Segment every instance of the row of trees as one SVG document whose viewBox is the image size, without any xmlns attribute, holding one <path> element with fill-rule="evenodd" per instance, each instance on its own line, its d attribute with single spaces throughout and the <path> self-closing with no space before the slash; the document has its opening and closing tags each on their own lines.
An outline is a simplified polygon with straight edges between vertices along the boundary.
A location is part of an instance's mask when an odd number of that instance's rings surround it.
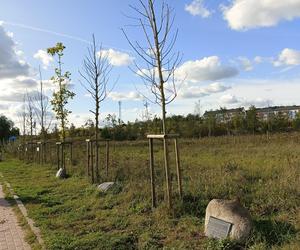
<svg viewBox="0 0 300 250">
<path fill-rule="evenodd" d="M 54 126 L 54 132 L 52 136 L 59 135 L 63 143 L 68 135 L 75 136 L 91 136 L 98 141 L 99 137 L 115 139 L 134 139 L 144 137 L 146 133 L 178 133 L 185 137 L 198 137 L 228 134 L 251 133 L 270 131 L 281 131 L 299 127 L 300 122 L 298 118 L 292 122 L 279 114 L 266 121 L 259 121 L 256 115 L 255 106 L 245 117 L 238 115 L 225 122 L 219 123 L 214 115 L 204 118 L 199 115 L 177 116 L 167 117 L 166 106 L 177 97 L 176 85 L 178 85 L 174 76 L 175 69 L 180 64 L 180 56 L 179 52 L 172 52 L 177 38 L 178 31 L 171 32 L 174 22 L 173 10 L 163 0 L 159 9 L 153 0 L 137 0 L 140 5 L 132 8 L 135 14 L 132 19 L 138 22 L 135 27 L 140 27 L 144 36 L 144 41 L 132 41 L 126 31 L 122 30 L 131 47 L 141 59 L 138 63 L 134 63 L 134 73 L 138 72 L 145 85 L 153 95 L 155 99 L 145 96 L 147 100 L 161 106 L 161 119 L 156 117 L 150 121 L 147 114 L 147 120 L 142 122 L 138 121 L 124 125 L 114 122 L 111 115 L 111 124 L 100 130 L 100 116 L 101 104 L 105 99 L 116 82 L 110 83 L 110 74 L 113 66 L 109 63 L 108 56 L 102 52 L 102 47 L 97 45 L 94 35 L 91 44 L 83 61 L 83 66 L 80 72 L 81 84 L 91 96 L 94 102 L 94 107 L 91 111 L 94 116 L 93 121 L 87 124 L 86 128 L 75 128 L 73 124 L 68 129 L 68 115 L 72 112 L 66 108 L 68 103 L 75 95 L 70 89 L 71 73 L 63 70 L 63 60 L 65 47 L 62 43 L 58 43 L 53 47 L 47 49 L 48 53 L 56 59 L 57 64 L 54 75 L 51 79 L 56 86 L 51 102 L 44 92 L 42 77 L 40 71 L 40 88 L 35 96 L 24 95 L 24 110 L 22 114 L 22 135 L 29 134 L 31 139 L 39 124 L 41 138 L 45 140 L 50 137 L 49 132 L 53 117 L 49 109 L 51 104 L 59 126 Z"/>
<path fill-rule="evenodd" d="M 177 115 L 166 117 L 167 134 L 178 134 L 185 138 L 198 138 L 212 136 L 235 135 L 265 133 L 274 133 L 279 132 L 296 131 L 300 130 L 300 113 L 294 118 L 296 119 L 291 120 L 284 114 L 279 112 L 275 115 L 270 115 L 269 119 L 263 120 L 259 120 L 255 107 L 253 107 L 245 114 L 238 114 L 227 120 L 220 121 L 216 115 L 204 117 L 198 114 L 189 114 L 186 116 Z M 98 129 L 101 138 L 115 140 L 132 140 L 145 139 L 147 134 L 158 134 L 162 133 L 162 120 L 156 116 L 152 119 L 137 120 L 133 122 L 124 123 L 119 121 L 115 115 L 108 115 L 105 120 L 105 126 Z M 92 120 L 88 120 L 82 127 L 75 127 L 73 123 L 66 131 L 68 136 L 72 139 L 90 137 L 94 135 L 95 125 Z M 58 129 L 54 129 L 50 135 L 53 138 L 59 138 L 59 133 Z"/>
<path fill-rule="evenodd" d="M 163 134 L 167 133 L 166 119 L 167 111 L 166 106 L 176 98 L 177 94 L 176 90 L 175 71 L 180 62 L 180 54 L 172 51 L 177 40 L 178 30 L 173 31 L 174 17 L 172 8 L 164 1 L 159 4 L 152 0 L 138 0 L 139 6 L 130 6 L 134 13 L 130 20 L 135 20 L 137 23 L 131 27 L 140 27 L 143 34 L 144 40 L 138 41 L 131 40 L 127 32 L 123 28 L 122 31 L 129 44 L 141 60 L 134 62 L 135 69 L 132 70 L 139 75 L 154 98 L 152 98 L 145 94 L 146 98 L 161 106 L 162 119 L 161 120 Z M 108 59 L 108 55 L 103 52 L 102 47 L 97 45 L 94 35 L 86 56 L 83 61 L 83 67 L 79 72 L 82 80 L 81 84 L 91 96 L 94 101 L 94 108 L 90 110 L 94 117 L 93 121 L 94 125 L 94 133 L 93 137 L 96 142 L 96 147 L 95 151 L 98 152 L 98 140 L 100 137 L 100 130 L 99 125 L 101 104 L 106 98 L 109 92 L 110 74 L 112 67 Z M 63 144 L 67 134 L 68 116 L 71 112 L 67 107 L 68 102 L 76 96 L 69 88 L 71 73 L 63 70 L 63 61 L 65 46 L 61 43 L 57 43 L 55 46 L 47 49 L 48 54 L 54 57 L 57 65 L 55 69 L 54 75 L 51 79 L 56 87 L 51 100 L 52 109 L 59 125 L 59 134 Z M 43 104 L 43 99 L 49 99 L 43 95 L 42 80 L 41 78 L 40 102 L 29 97 L 27 99 L 30 106 L 23 115 L 23 134 L 26 135 L 26 126 L 29 120 L 30 139 L 33 137 L 33 128 L 36 127 L 36 122 L 33 117 L 35 110 L 40 110 L 35 113 L 40 115 L 40 120 L 41 134 L 45 141 L 47 132 L 45 124 L 45 116 L 47 113 Z M 99 159 L 96 153 L 96 174 L 98 178 Z M 33 108 L 32 103 L 39 103 L 39 109 Z"/>
</svg>

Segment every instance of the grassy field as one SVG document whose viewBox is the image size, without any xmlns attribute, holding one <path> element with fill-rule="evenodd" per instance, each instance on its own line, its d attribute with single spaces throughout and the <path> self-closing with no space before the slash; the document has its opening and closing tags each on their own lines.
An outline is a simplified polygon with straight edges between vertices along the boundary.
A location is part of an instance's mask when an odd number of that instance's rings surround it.
<svg viewBox="0 0 300 250">
<path fill-rule="evenodd" d="M 162 163 L 162 145 L 158 143 L 155 150 L 156 172 L 159 206 L 155 211 L 151 211 L 150 191 L 147 142 L 121 142 L 113 144 L 111 166 L 108 177 L 104 176 L 105 170 L 101 169 L 103 181 L 110 180 L 118 182 L 114 189 L 105 194 L 99 193 L 94 186 L 90 184 L 84 176 L 84 151 L 77 149 L 75 153 L 77 166 L 70 169 L 71 177 L 65 180 L 55 180 L 55 167 L 26 164 L 12 159 L 0 164 L 0 170 L 22 200 L 29 211 L 29 215 L 41 229 L 47 249 L 197 249 L 272 249 L 300 249 L 300 134 L 284 134 L 273 136 L 269 140 L 261 136 L 252 136 L 209 138 L 198 140 L 180 140 L 180 150 L 183 173 L 183 186 L 184 196 L 182 202 L 176 195 L 176 182 L 174 161 L 172 161 L 172 185 L 174 196 L 174 208 L 168 213 L 164 203 L 164 171 Z M 254 231 L 245 246 L 239 246 L 233 242 L 209 240 L 203 236 L 205 208 L 212 198 L 224 198 L 228 199 L 240 197 L 242 204 L 249 209 L 254 221 Z"/>
</svg>

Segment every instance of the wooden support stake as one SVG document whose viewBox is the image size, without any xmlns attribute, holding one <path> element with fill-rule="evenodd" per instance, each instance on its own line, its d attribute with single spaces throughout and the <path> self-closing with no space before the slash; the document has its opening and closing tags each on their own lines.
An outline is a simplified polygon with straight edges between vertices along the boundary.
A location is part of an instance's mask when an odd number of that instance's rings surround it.
<svg viewBox="0 0 300 250">
<path fill-rule="evenodd" d="M 63 159 L 62 157 L 63 161 L 63 169 L 65 170 L 65 174 L 67 172 L 66 167 L 66 162 L 65 147 L 65 143 L 62 143 L 62 151 Z"/>
<path fill-rule="evenodd" d="M 87 153 L 86 153 L 87 155 L 87 175 L 89 178 L 90 174 L 90 142 L 88 141 L 86 141 L 86 143 L 87 149 L 86 147 Z"/>
<path fill-rule="evenodd" d="M 64 169 L 64 157 L 63 152 L 64 154 L 63 150 L 63 147 L 61 143 L 60 148 L 60 167 Z"/>
<path fill-rule="evenodd" d="M 43 160 L 46 165 L 50 160 L 48 161 L 49 158 L 51 158 L 51 148 L 49 144 L 49 151 L 48 149 L 49 154 L 46 153 L 48 148 L 47 145 L 47 143 L 45 142 L 43 142 Z M 47 160 L 47 155 L 49 156 Z"/>
<path fill-rule="evenodd" d="M 71 166 L 73 166 L 73 142 L 70 142 L 70 156 Z"/>
<path fill-rule="evenodd" d="M 109 142 L 107 139 L 106 144 L 106 175 L 108 178 L 108 174 L 109 162 Z"/>
<path fill-rule="evenodd" d="M 151 137 L 149 140 L 149 147 L 150 165 L 150 172 L 151 188 L 152 206 L 152 208 L 155 208 L 156 206 L 156 202 L 155 185 L 154 168 L 154 162 L 153 145 L 153 140 Z"/>
<path fill-rule="evenodd" d="M 34 151 L 33 146 L 34 145 L 30 144 L 30 150 L 31 154 L 30 161 L 32 164 L 34 161 Z"/>
<path fill-rule="evenodd" d="M 38 147 L 39 148 L 38 155 L 38 159 L 40 165 L 41 163 L 41 144 L 39 144 Z"/>
<path fill-rule="evenodd" d="M 169 168 L 169 156 L 167 140 L 166 138 L 163 139 L 164 151 L 164 159 L 165 165 L 166 189 L 166 196 L 168 208 L 170 209 L 172 208 L 171 195 L 170 179 Z"/>
<path fill-rule="evenodd" d="M 177 174 L 178 190 L 178 192 L 181 199 L 182 197 L 182 185 L 181 176 L 180 161 L 178 145 L 176 137 L 174 140 L 175 148 L 176 165 Z"/>
<path fill-rule="evenodd" d="M 59 171 L 60 167 L 60 153 L 59 146 L 57 143 L 57 168 Z"/>
<path fill-rule="evenodd" d="M 98 141 L 95 141 L 95 166 L 94 164 L 95 168 L 95 181 L 98 182 L 99 182 L 100 176 L 100 172 L 99 174 L 100 169 L 99 156 L 99 151 L 100 147 Z"/>
<path fill-rule="evenodd" d="M 45 156 L 44 151 L 45 153 L 45 142 L 42 142 L 41 145 L 41 156 L 42 160 L 41 158 L 42 164 L 42 166 L 45 162 L 46 164 Z"/>
<path fill-rule="evenodd" d="M 95 151 L 92 140 L 90 143 L 91 145 L 90 144 L 91 148 L 91 172 L 92 182 L 93 184 L 95 180 L 94 175 L 94 149 Z"/>
</svg>

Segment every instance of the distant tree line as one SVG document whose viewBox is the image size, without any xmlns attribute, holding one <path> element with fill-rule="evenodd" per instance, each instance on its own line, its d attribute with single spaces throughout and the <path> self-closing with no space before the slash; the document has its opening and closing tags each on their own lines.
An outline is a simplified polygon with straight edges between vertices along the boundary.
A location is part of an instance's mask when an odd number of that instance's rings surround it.
<svg viewBox="0 0 300 250">
<path fill-rule="evenodd" d="M 5 116 L 1 115 L 0 118 L 0 138 L 1 142 L 8 141 L 10 137 L 14 136 L 18 136 L 19 134 L 19 129 L 14 126 L 14 123 Z"/>
<path fill-rule="evenodd" d="M 221 121 L 214 115 L 204 117 L 198 114 L 188 114 L 187 116 L 177 115 L 166 117 L 167 133 L 175 133 L 184 138 L 197 138 L 213 136 L 235 135 L 284 132 L 300 130 L 300 114 L 296 115 L 295 119 L 291 120 L 287 116 L 280 112 L 271 116 L 267 119 L 259 119 L 257 112 L 255 107 L 251 107 L 246 114 L 237 114 L 228 120 L 226 117 Z M 99 131 L 101 138 L 115 140 L 132 140 L 145 139 L 147 134 L 159 134 L 163 131 L 161 119 L 157 117 L 148 120 L 131 122 L 125 123 L 117 119 L 115 115 L 108 115 L 105 120 L 105 126 L 100 128 Z M 95 125 L 92 120 L 88 120 L 83 127 L 75 127 L 73 123 L 67 130 L 67 136 L 71 138 L 86 137 L 94 137 Z M 50 138 L 59 138 L 59 133 L 57 128 L 55 129 L 47 136 Z M 226 114 L 224 111 L 224 117 Z"/>
</svg>

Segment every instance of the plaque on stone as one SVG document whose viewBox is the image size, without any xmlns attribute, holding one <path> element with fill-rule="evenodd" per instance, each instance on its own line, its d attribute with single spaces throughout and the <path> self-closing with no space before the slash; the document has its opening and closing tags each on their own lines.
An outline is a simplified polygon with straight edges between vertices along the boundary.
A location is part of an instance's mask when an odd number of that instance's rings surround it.
<svg viewBox="0 0 300 250">
<path fill-rule="evenodd" d="M 36 151 L 39 152 L 40 148 L 38 147 L 37 146 Z"/>
<path fill-rule="evenodd" d="M 98 187 L 98 188 L 101 192 L 105 192 L 109 190 L 115 183 L 113 182 L 107 182 L 100 184 Z"/>
<path fill-rule="evenodd" d="M 232 223 L 227 222 L 223 220 L 210 216 L 207 227 L 206 236 L 212 238 L 220 239 L 224 239 L 228 237 L 230 233 L 232 227 Z"/>
</svg>

